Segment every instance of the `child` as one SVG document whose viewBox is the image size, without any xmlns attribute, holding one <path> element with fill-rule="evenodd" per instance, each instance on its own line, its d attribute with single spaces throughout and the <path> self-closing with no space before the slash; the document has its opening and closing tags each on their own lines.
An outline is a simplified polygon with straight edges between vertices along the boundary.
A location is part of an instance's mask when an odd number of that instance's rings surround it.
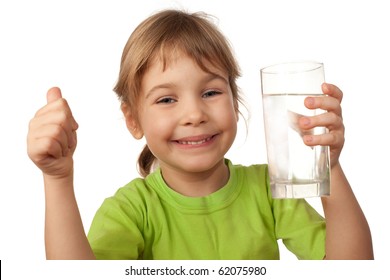
<svg viewBox="0 0 390 280">
<path fill-rule="evenodd" d="M 303 130 L 325 125 L 330 133 L 317 136 L 305 136 L 304 141 L 309 146 L 330 145 L 332 176 L 332 196 L 322 198 L 326 221 L 304 200 L 273 200 L 270 194 L 267 165 L 242 166 L 234 164 L 224 157 L 236 135 L 240 99 L 236 82 L 240 71 L 225 38 L 203 15 L 169 10 L 157 13 L 140 24 L 131 35 L 123 53 L 119 78 L 115 91 L 119 96 L 129 132 L 137 139 L 145 138 L 147 143 L 139 158 L 139 168 L 143 178 L 135 179 L 105 201 L 96 214 L 87 237 L 84 231 L 74 194 L 73 183 L 73 156 L 76 146 L 76 132 L 78 126 L 67 103 L 58 88 L 52 88 L 47 95 L 48 104 L 38 111 L 30 123 L 28 139 L 28 155 L 43 172 L 46 201 L 45 240 L 47 259 L 279 259 L 278 239 L 283 239 L 284 244 L 300 259 L 373 259 L 373 253 L 369 227 L 339 163 L 339 156 L 344 143 L 344 129 L 340 104 L 343 94 L 335 85 L 323 84 L 324 97 L 308 98 L 304 102 L 309 109 L 322 108 L 328 113 L 314 117 L 301 117 L 299 124 Z"/>
</svg>

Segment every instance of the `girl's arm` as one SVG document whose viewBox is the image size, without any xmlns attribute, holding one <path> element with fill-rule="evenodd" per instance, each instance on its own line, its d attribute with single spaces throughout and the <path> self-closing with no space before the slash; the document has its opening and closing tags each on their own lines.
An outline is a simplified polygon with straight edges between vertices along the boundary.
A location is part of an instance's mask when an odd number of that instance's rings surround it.
<svg viewBox="0 0 390 280">
<path fill-rule="evenodd" d="M 340 165 L 338 164 L 331 169 L 331 195 L 328 197 L 323 197 L 322 202 L 324 210 L 326 222 L 326 259 L 374 259 L 370 230 L 364 214 L 357 201 Z"/>
<path fill-rule="evenodd" d="M 322 135 L 305 135 L 303 139 L 308 146 L 320 145 L 330 146 L 331 180 L 331 195 L 328 197 L 323 197 L 322 200 L 326 222 L 326 259 L 373 259 L 373 254 L 372 241 L 369 226 L 364 215 L 343 171 L 339 162 L 339 157 L 344 144 L 344 127 L 342 117 L 341 103 L 343 95 L 340 89 L 333 85 L 329 84 L 323 84 L 322 90 L 326 96 L 322 97 L 310 97 L 305 100 L 305 105 L 310 109 L 314 109 L 318 108 L 328 111 L 324 114 L 312 117 L 303 117 L 299 120 L 299 124 L 302 129 L 309 129 L 319 126 L 324 126 L 328 128 L 329 133 Z"/>
<path fill-rule="evenodd" d="M 44 176 L 46 209 L 45 207 L 45 237 L 46 259 L 95 259 L 94 255 L 87 239 L 83 226 L 73 189 L 73 178 L 71 177 L 60 179 L 56 179 L 49 176 Z"/>
<path fill-rule="evenodd" d="M 73 183 L 73 154 L 77 145 L 76 132 L 78 126 L 67 103 L 62 97 L 60 90 L 56 87 L 48 91 L 47 98 L 48 103 L 38 111 L 30 123 L 27 140 L 28 154 L 32 161 L 42 170 L 44 179 L 45 191 L 45 201 L 46 205 L 45 214 L 45 235 L 46 255 L 47 259 L 93 259 L 94 257 L 85 233 L 74 194 Z"/>
</svg>

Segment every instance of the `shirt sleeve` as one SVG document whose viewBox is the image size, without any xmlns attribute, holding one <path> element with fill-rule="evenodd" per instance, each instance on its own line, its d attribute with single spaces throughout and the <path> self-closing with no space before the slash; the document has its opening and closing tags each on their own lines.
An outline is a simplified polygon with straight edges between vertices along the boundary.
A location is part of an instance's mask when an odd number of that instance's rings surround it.
<svg viewBox="0 0 390 280">
<path fill-rule="evenodd" d="M 144 247 L 144 240 L 140 228 L 141 226 L 139 221 L 137 221 L 137 217 L 140 217 L 139 213 L 139 209 L 132 204 L 128 203 L 124 195 L 119 192 L 113 197 L 107 198 L 98 210 L 92 222 L 88 235 L 89 241 L 96 258 L 105 260 L 114 259 L 120 260 L 137 259 L 142 258 L 142 254 Z"/>
<path fill-rule="evenodd" d="M 325 237 L 326 227 L 324 218 L 319 214 L 315 210 L 308 202 L 303 199 L 284 199 L 280 200 L 274 200 L 275 232 L 277 239 L 281 239 L 287 248 L 289 250 L 296 255 L 298 259 L 323 259 L 325 256 Z"/>
</svg>

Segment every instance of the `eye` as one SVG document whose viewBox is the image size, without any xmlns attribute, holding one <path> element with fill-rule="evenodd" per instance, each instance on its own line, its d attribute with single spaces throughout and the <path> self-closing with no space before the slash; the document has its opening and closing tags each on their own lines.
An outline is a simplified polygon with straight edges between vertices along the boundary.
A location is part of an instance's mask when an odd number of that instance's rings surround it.
<svg viewBox="0 0 390 280">
<path fill-rule="evenodd" d="M 221 94 L 222 92 L 215 90 L 211 90 L 206 92 L 201 96 L 204 98 L 213 97 L 213 96 Z"/>
<path fill-rule="evenodd" d="M 176 102 L 176 100 L 170 97 L 165 97 L 158 99 L 156 103 L 159 104 L 168 104 Z"/>
</svg>

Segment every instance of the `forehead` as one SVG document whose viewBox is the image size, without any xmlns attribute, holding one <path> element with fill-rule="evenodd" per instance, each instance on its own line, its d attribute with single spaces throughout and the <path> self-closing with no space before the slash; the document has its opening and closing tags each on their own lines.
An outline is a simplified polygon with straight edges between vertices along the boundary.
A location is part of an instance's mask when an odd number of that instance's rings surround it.
<svg viewBox="0 0 390 280">
<path fill-rule="evenodd" d="M 227 69 L 224 69 L 221 63 L 215 59 L 210 59 L 205 57 L 201 57 L 194 55 L 192 55 L 187 52 L 180 49 L 174 48 L 162 48 L 152 56 L 148 64 L 147 70 L 154 66 L 158 65 L 163 73 L 167 68 L 171 67 L 176 64 L 178 60 L 183 59 L 190 59 L 194 63 L 202 70 L 207 73 L 216 75 L 228 78 L 228 73 Z"/>
</svg>

